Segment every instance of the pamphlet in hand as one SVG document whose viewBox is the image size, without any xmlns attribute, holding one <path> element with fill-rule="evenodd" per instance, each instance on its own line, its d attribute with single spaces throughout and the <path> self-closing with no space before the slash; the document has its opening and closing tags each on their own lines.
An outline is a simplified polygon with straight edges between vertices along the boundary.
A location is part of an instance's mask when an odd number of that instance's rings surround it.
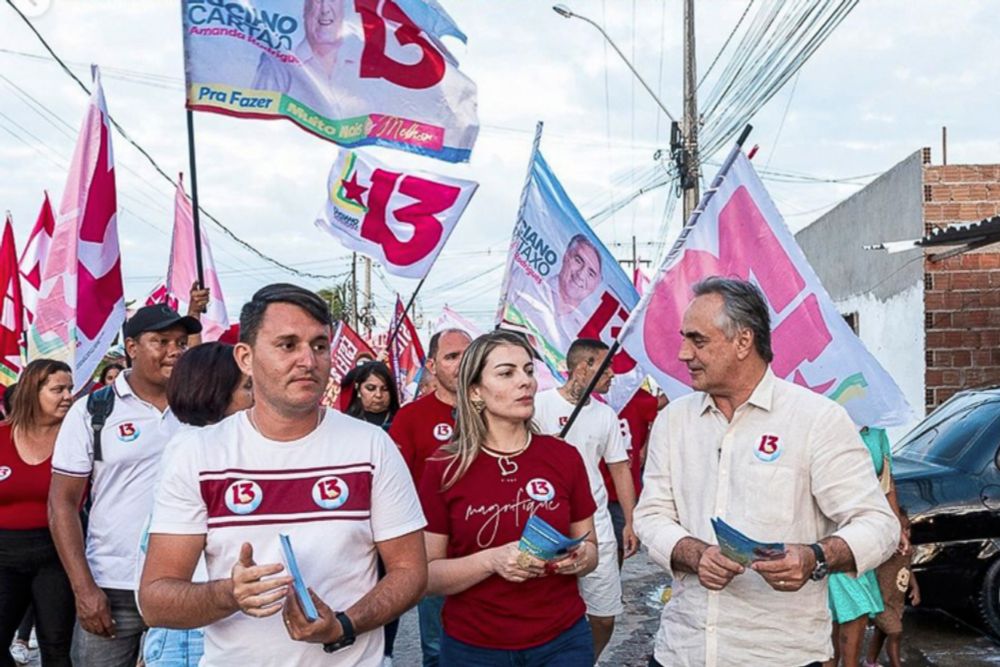
<svg viewBox="0 0 1000 667">
<path fill-rule="evenodd" d="M 286 565 L 290 574 L 293 578 L 293 586 L 303 613 L 310 622 L 316 621 L 319 617 L 318 612 L 301 574 L 291 545 L 289 536 L 286 534 L 279 534 L 280 541 L 284 554 Z"/>
<path fill-rule="evenodd" d="M 720 549 L 723 555 L 732 560 L 746 566 L 755 561 L 781 559 L 785 554 L 785 545 L 781 543 L 761 543 L 750 538 L 734 528 L 719 518 L 712 518 L 711 522 L 717 538 Z"/>
<path fill-rule="evenodd" d="M 528 520 L 519 542 L 519 549 L 547 562 L 560 559 L 573 550 L 585 539 L 587 535 L 575 539 L 567 537 L 536 515 L 532 515 Z"/>
</svg>

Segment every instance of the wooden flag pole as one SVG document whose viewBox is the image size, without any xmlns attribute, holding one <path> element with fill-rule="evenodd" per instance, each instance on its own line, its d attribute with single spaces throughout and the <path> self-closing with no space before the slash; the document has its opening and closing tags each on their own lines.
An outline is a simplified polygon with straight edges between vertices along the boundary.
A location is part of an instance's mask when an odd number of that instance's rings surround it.
<svg viewBox="0 0 1000 667">
<path fill-rule="evenodd" d="M 203 267 L 199 202 L 197 180 L 196 159 L 194 130 L 193 111 L 187 108 L 187 124 L 189 163 L 191 182 L 191 198 L 192 202 L 196 268 L 197 272 L 198 287 L 203 288 L 205 284 Z"/>
</svg>

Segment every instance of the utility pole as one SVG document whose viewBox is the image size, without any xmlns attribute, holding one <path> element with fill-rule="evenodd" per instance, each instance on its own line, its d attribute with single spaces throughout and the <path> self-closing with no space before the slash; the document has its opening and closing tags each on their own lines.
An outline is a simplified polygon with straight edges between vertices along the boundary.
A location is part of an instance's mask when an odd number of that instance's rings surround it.
<svg viewBox="0 0 1000 667">
<path fill-rule="evenodd" d="M 628 265 L 632 267 L 633 271 L 638 268 L 640 264 L 650 265 L 652 260 L 642 260 L 638 258 L 637 249 L 637 241 L 634 235 L 632 237 L 632 259 L 618 260 L 619 264 Z"/>
<path fill-rule="evenodd" d="M 358 312 L 357 267 L 357 252 L 352 252 L 351 287 L 351 302 L 352 326 L 356 332 L 359 328 L 358 321 Z"/>
<path fill-rule="evenodd" d="M 370 338 L 371 334 L 373 319 L 373 309 L 371 283 L 372 261 L 370 257 L 364 256 L 365 268 L 365 295 L 364 318 L 364 326 L 366 330 L 366 338 Z"/>
<path fill-rule="evenodd" d="M 684 152 L 683 161 L 684 170 L 680 173 L 683 197 L 683 225 L 687 221 L 699 202 L 699 178 L 700 170 L 698 145 L 697 73 L 696 62 L 694 0 L 684 0 L 684 59 L 683 94 L 684 98 L 682 127 Z"/>
</svg>

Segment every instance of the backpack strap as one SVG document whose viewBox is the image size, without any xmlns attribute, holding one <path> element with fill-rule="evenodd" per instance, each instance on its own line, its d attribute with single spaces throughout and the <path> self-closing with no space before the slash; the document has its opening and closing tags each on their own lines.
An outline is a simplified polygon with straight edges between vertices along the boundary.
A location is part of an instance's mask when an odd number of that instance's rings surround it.
<svg viewBox="0 0 1000 667">
<path fill-rule="evenodd" d="M 108 385 L 88 395 L 86 408 L 91 417 L 91 425 L 93 432 L 93 449 L 95 462 L 103 460 L 101 440 L 101 432 L 114 407 L 115 393 L 112 385 Z"/>
</svg>

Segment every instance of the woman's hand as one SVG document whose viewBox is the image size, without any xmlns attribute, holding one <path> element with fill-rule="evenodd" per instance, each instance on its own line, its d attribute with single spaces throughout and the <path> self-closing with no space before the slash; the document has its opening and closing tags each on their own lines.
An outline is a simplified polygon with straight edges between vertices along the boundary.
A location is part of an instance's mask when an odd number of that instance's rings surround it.
<svg viewBox="0 0 1000 667">
<path fill-rule="evenodd" d="M 579 576 L 584 576 L 594 570 L 598 563 L 598 554 L 596 546 L 591 542 L 586 540 L 566 556 L 550 564 L 549 569 L 555 574 L 559 574 Z"/>
<path fill-rule="evenodd" d="M 485 551 L 488 556 L 488 566 L 491 572 L 511 582 L 519 583 L 545 574 L 545 562 L 519 549 L 517 541 Z"/>
</svg>

